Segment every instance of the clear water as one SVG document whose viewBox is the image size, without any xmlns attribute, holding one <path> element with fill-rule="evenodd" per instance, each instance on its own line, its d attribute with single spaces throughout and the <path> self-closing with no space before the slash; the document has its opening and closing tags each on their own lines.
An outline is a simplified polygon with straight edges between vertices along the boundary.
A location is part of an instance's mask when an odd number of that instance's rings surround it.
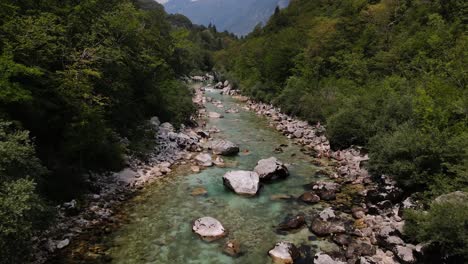
<svg viewBox="0 0 468 264">
<path fill-rule="evenodd" d="M 168 177 L 154 184 L 128 205 L 130 222 L 107 239 L 110 246 L 110 254 L 114 263 L 124 264 L 141 263 L 189 263 L 193 264 L 230 263 L 271 263 L 267 253 L 277 241 L 286 240 L 293 242 L 297 245 L 305 244 L 323 248 L 331 245 L 324 241 L 316 240 L 314 235 L 306 228 L 292 234 L 282 235 L 275 233 L 275 226 L 281 222 L 286 215 L 300 213 L 311 214 L 317 211 L 321 205 L 311 206 L 294 201 L 279 200 L 275 201 L 270 199 L 270 195 L 287 194 L 299 197 L 304 191 L 303 185 L 317 179 L 314 175 L 316 168 L 311 162 L 313 158 L 302 153 L 299 146 L 295 145 L 285 137 L 268 126 L 267 120 L 247 111 L 242 110 L 232 98 L 219 95 L 219 92 L 208 92 L 207 95 L 222 101 L 225 107 L 238 107 L 241 113 L 233 114 L 224 114 L 222 110 L 208 103 L 207 110 L 223 113 L 226 118 L 209 120 L 206 127 L 217 126 L 222 132 L 214 136 L 228 139 L 238 144 L 241 148 L 241 153 L 235 157 L 223 159 L 232 166 L 225 168 L 211 167 L 197 174 L 180 169 Z M 222 176 L 226 171 L 239 169 L 252 170 L 259 159 L 275 156 L 284 162 L 290 163 L 290 177 L 285 180 L 263 186 L 258 196 L 251 198 L 241 197 L 225 189 L 222 183 Z M 191 225 L 194 220 L 204 216 L 211 216 L 217 218 L 229 232 L 228 237 L 211 243 L 201 241 L 191 230 Z M 240 257 L 234 258 L 222 254 L 222 248 L 226 239 L 235 239 L 240 242 L 246 253 Z M 194 197 L 190 195 L 192 189 L 202 186 L 209 192 L 206 196 Z M 287 144 L 283 153 L 277 154 L 273 150 L 281 144 Z"/>
</svg>

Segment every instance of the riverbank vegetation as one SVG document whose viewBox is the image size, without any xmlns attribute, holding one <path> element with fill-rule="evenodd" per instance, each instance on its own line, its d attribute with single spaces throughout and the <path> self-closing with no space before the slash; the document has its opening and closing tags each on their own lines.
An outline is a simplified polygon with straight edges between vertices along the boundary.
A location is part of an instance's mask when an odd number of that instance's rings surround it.
<svg viewBox="0 0 468 264">
<path fill-rule="evenodd" d="M 186 123 L 194 110 L 189 89 L 179 79 L 193 71 L 206 71 L 214 65 L 208 53 L 221 48 L 234 37 L 227 33 L 218 33 L 214 27 L 207 28 L 193 25 L 184 16 L 168 16 L 161 6 L 153 1 L 106 0 L 90 1 L 13 1 L 7 0 L 0 3 L 0 224 L 0 263 L 20 263 L 27 254 L 29 240 L 36 230 L 45 224 L 53 213 L 47 205 L 50 201 L 76 198 L 87 191 L 87 185 L 82 175 L 89 171 L 101 171 L 116 170 L 122 167 L 125 154 L 131 153 L 132 146 L 136 146 L 144 133 L 145 121 L 154 116 L 177 125 Z"/>
<path fill-rule="evenodd" d="M 466 33 L 467 4 L 463 1 L 409 1 L 387 0 L 374 1 L 360 0 L 333 1 L 321 0 L 311 1 L 295 0 L 286 9 L 276 12 L 264 27 L 259 26 L 250 35 L 216 54 L 216 68 L 241 88 L 243 92 L 255 99 L 275 104 L 288 113 L 302 118 L 312 123 L 319 122 L 326 124 L 328 136 L 334 149 L 342 149 L 355 145 L 365 146 L 370 156 L 369 170 L 374 175 L 391 174 L 408 194 L 417 193 L 419 198 L 428 200 L 441 194 L 458 190 L 468 190 L 468 109 Z M 412 234 L 417 242 L 430 241 L 427 228 L 420 228 L 421 235 Z M 466 251 L 447 246 L 445 253 L 449 255 L 466 255 Z M 458 231 L 467 236 L 466 214 L 455 214 L 465 221 L 465 227 Z M 436 208 L 430 214 L 447 213 Z M 464 245 L 463 239 L 450 244 Z M 461 236 L 452 236 L 446 239 L 456 240 Z"/>
</svg>

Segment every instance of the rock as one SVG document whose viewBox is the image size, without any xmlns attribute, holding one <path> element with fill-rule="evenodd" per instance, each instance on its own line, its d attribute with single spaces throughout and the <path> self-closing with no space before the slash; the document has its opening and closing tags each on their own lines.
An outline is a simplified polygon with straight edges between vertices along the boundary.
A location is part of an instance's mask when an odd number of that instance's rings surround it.
<svg viewBox="0 0 468 264">
<path fill-rule="evenodd" d="M 257 162 L 257 164 L 254 170 L 259 176 L 261 181 L 266 181 L 278 179 L 283 178 L 289 176 L 289 172 L 286 166 L 280 161 L 274 157 L 271 157 L 267 159 L 263 159 Z"/>
<path fill-rule="evenodd" d="M 367 242 L 358 240 L 354 240 L 348 247 L 346 251 L 346 257 L 348 258 L 352 258 L 362 256 L 371 256 L 376 254 L 376 249 L 374 246 Z"/>
<path fill-rule="evenodd" d="M 454 192 L 442 195 L 437 197 L 437 198 L 432 202 L 438 204 L 436 203 L 453 202 L 467 202 L 468 200 L 468 193 L 460 191 L 455 191 L 457 192 Z"/>
<path fill-rule="evenodd" d="M 199 153 L 195 158 L 196 161 L 200 166 L 207 167 L 213 166 L 213 163 L 211 155 L 207 153 Z"/>
<path fill-rule="evenodd" d="M 225 117 L 221 114 L 214 112 L 209 112 L 208 115 L 209 118 L 222 118 Z"/>
<path fill-rule="evenodd" d="M 310 229 L 312 232 L 319 236 L 326 236 L 332 234 L 343 233 L 345 232 L 345 228 L 343 223 L 339 221 L 335 220 L 324 220 L 319 217 L 316 217 L 312 222 Z"/>
<path fill-rule="evenodd" d="M 336 216 L 332 208 L 331 207 L 327 207 L 329 208 L 326 208 L 319 213 L 319 217 L 323 220 L 326 221 L 331 218 L 335 218 Z"/>
<path fill-rule="evenodd" d="M 306 223 L 304 215 L 298 215 L 293 217 L 287 218 L 281 223 L 278 225 L 277 230 L 284 231 L 289 231 L 299 229 L 303 227 Z"/>
<path fill-rule="evenodd" d="M 66 247 L 70 244 L 70 240 L 68 238 L 66 239 L 65 239 L 61 241 L 58 242 L 56 247 L 58 248 L 56 249 L 61 249 Z"/>
<path fill-rule="evenodd" d="M 281 200 L 286 200 L 293 199 L 294 197 L 290 195 L 284 194 L 275 194 L 277 195 L 272 195 L 270 196 L 270 200 L 274 201 Z"/>
<path fill-rule="evenodd" d="M 226 173 L 223 177 L 223 182 L 225 186 L 232 190 L 236 193 L 242 195 L 250 196 L 254 196 L 258 192 L 259 186 L 259 177 L 256 172 L 248 171 L 231 171 Z"/>
<path fill-rule="evenodd" d="M 209 144 L 209 148 L 212 149 L 212 150 L 214 154 L 228 156 L 235 155 L 239 152 L 239 148 L 237 145 L 230 141 L 222 139 L 216 139 L 218 140 L 214 140 Z"/>
<path fill-rule="evenodd" d="M 335 243 L 341 246 L 348 246 L 350 244 L 352 240 L 351 236 L 344 234 L 336 234 L 338 235 L 334 235 L 332 239 Z"/>
<path fill-rule="evenodd" d="M 275 247 L 268 252 L 273 261 L 273 263 L 282 264 L 293 264 L 295 259 L 299 258 L 299 252 L 295 245 L 290 242 L 284 241 L 283 241 L 276 244 Z"/>
<path fill-rule="evenodd" d="M 150 122 L 150 124 L 154 127 L 152 128 L 156 130 L 157 129 L 158 129 L 161 123 L 158 117 L 155 116 L 151 118 L 149 122 Z"/>
<path fill-rule="evenodd" d="M 175 130 L 172 124 L 171 124 L 167 122 L 166 122 L 162 124 L 161 124 L 159 128 L 160 132 L 164 134 L 167 134 L 171 132 L 174 132 Z"/>
<path fill-rule="evenodd" d="M 216 166 L 220 167 L 224 167 L 225 165 L 225 164 L 224 160 L 220 157 L 216 157 L 216 158 L 213 162 Z"/>
<path fill-rule="evenodd" d="M 192 171 L 192 172 L 197 173 L 201 172 L 200 171 L 200 167 L 198 166 L 192 166 L 190 167 Z"/>
<path fill-rule="evenodd" d="M 223 253 L 233 257 L 238 257 L 241 253 L 241 246 L 239 242 L 235 240 L 230 240 L 226 242 L 223 248 Z"/>
<path fill-rule="evenodd" d="M 354 207 L 350 210 L 352 210 L 352 214 L 355 219 L 361 219 L 365 217 L 365 213 L 363 208 L 358 207 Z"/>
<path fill-rule="evenodd" d="M 310 192 L 306 192 L 300 196 L 299 199 L 304 202 L 310 204 L 315 204 L 319 202 L 320 201 L 320 197 L 315 194 L 316 193 Z"/>
<path fill-rule="evenodd" d="M 336 199 L 336 193 L 334 191 L 330 190 L 318 190 L 316 192 L 320 198 L 322 200 L 327 201 L 331 201 Z"/>
<path fill-rule="evenodd" d="M 225 80 L 224 84 L 224 88 L 225 87 L 229 85 L 229 81 L 227 80 Z"/>
<path fill-rule="evenodd" d="M 319 252 L 314 257 L 314 264 L 346 264 L 346 262 L 344 262 L 332 259 L 329 255 Z"/>
<path fill-rule="evenodd" d="M 394 250 L 393 250 L 396 255 L 399 259 L 405 263 L 415 263 L 416 261 L 416 259 L 413 253 L 414 252 L 413 248 L 406 246 L 396 246 Z"/>
<path fill-rule="evenodd" d="M 208 193 L 206 189 L 203 187 L 197 187 L 193 189 L 191 193 L 192 196 L 202 196 L 207 194 Z"/>
<path fill-rule="evenodd" d="M 226 235 L 226 231 L 222 225 L 217 219 L 210 217 L 203 217 L 196 220 L 195 221 L 193 225 L 192 230 L 204 240 L 209 242 L 217 240 L 225 236 Z"/>
</svg>

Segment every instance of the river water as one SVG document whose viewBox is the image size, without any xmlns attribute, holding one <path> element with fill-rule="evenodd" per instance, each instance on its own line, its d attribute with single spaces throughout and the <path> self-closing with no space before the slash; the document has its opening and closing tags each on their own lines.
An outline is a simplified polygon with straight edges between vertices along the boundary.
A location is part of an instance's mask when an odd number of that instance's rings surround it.
<svg viewBox="0 0 468 264">
<path fill-rule="evenodd" d="M 232 107 L 238 108 L 241 112 L 225 114 L 223 109 L 219 109 L 209 102 L 206 110 L 222 113 L 226 118 L 210 119 L 207 123 L 207 128 L 215 126 L 222 131 L 213 137 L 225 138 L 240 145 L 241 153 L 237 156 L 223 159 L 231 166 L 225 168 L 211 167 L 196 174 L 182 168 L 175 171 L 169 176 L 149 186 L 143 193 L 126 205 L 129 222 L 105 239 L 113 263 L 120 264 L 146 263 L 177 264 L 216 264 L 223 263 L 262 264 L 271 262 L 267 252 L 279 241 L 287 240 L 299 245 L 308 245 L 312 255 L 318 248 L 322 249 L 333 246 L 327 242 L 316 238 L 306 227 L 295 233 L 277 234 L 274 228 L 289 214 L 303 213 L 310 215 L 320 210 L 322 205 L 318 204 L 313 206 L 304 204 L 295 200 L 273 200 L 271 196 L 285 194 L 299 197 L 304 191 L 304 185 L 318 179 L 315 175 L 317 168 L 312 163 L 313 158 L 301 152 L 301 147 L 268 126 L 267 120 L 241 108 L 242 104 L 230 97 L 220 95 L 218 91 L 208 91 L 206 95 L 223 102 L 225 109 Z M 231 192 L 223 186 L 222 177 L 226 171 L 239 169 L 252 170 L 259 159 L 274 156 L 289 164 L 290 176 L 286 180 L 264 185 L 257 196 L 252 198 L 242 197 Z M 200 240 L 191 230 L 192 222 L 202 216 L 211 216 L 218 219 L 229 232 L 227 238 L 209 243 Z M 240 242 L 245 253 L 236 259 L 222 253 L 222 248 L 227 239 L 234 239 Z M 206 196 L 191 196 L 191 191 L 198 187 L 204 187 L 208 192 Z M 287 145 L 282 153 L 275 153 L 275 148 L 282 144 Z"/>
</svg>

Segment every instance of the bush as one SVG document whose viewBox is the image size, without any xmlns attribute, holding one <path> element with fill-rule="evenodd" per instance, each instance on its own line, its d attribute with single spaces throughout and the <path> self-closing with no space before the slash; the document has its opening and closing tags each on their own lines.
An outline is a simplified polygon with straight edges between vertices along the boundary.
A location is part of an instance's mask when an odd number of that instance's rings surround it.
<svg viewBox="0 0 468 264">
<path fill-rule="evenodd" d="M 409 210 L 405 212 L 406 223 L 404 229 L 406 235 L 418 243 L 422 242 L 431 244 L 431 248 L 439 250 L 443 254 L 453 258 L 461 258 L 468 262 L 468 201 L 449 201 L 437 203 L 433 203 L 428 212 L 422 212 L 413 210 Z"/>
</svg>

